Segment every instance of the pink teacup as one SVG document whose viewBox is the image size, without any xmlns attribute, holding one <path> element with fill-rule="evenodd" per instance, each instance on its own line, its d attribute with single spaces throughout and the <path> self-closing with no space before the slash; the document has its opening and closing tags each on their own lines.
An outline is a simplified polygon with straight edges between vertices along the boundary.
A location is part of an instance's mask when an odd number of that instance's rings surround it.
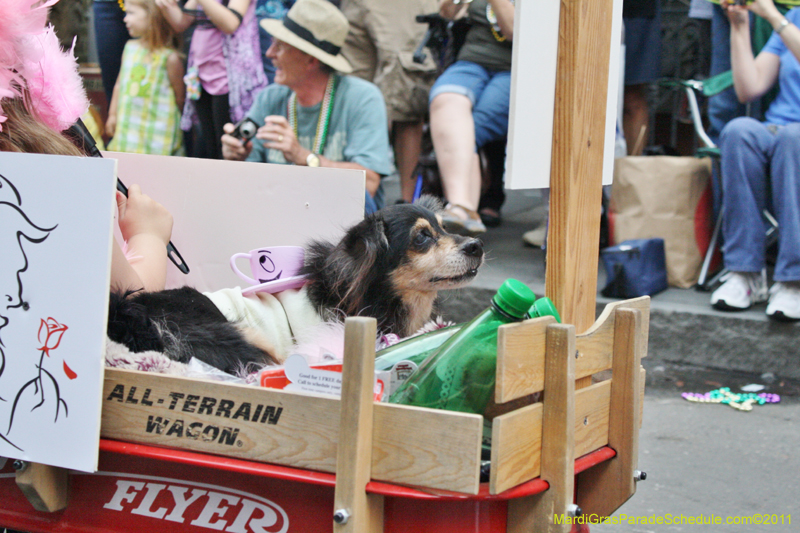
<svg viewBox="0 0 800 533">
<path fill-rule="evenodd" d="M 281 286 L 273 290 L 281 290 L 287 282 L 300 280 L 301 284 L 303 278 L 299 276 L 299 272 L 304 263 L 304 248 L 299 246 L 277 246 L 254 249 L 247 253 L 237 253 L 232 256 L 230 262 L 231 267 L 238 276 L 252 285 L 246 292 L 256 292 L 261 291 L 272 292 L 270 288 Z M 243 257 L 249 260 L 250 268 L 253 278 L 247 275 L 238 269 L 236 262 Z"/>
</svg>

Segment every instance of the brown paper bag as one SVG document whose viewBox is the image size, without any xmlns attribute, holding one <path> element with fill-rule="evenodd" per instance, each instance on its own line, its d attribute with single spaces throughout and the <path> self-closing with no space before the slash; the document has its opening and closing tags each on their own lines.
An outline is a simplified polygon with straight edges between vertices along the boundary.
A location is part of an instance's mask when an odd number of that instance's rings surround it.
<svg viewBox="0 0 800 533">
<path fill-rule="evenodd" d="M 610 235 L 614 244 L 627 240 L 659 237 L 665 240 L 667 272 L 669 285 L 681 288 L 689 288 L 697 282 L 705 253 L 708 247 L 713 226 L 711 180 L 711 162 L 709 158 L 662 156 L 633 156 L 616 159 L 609 213 Z"/>
</svg>

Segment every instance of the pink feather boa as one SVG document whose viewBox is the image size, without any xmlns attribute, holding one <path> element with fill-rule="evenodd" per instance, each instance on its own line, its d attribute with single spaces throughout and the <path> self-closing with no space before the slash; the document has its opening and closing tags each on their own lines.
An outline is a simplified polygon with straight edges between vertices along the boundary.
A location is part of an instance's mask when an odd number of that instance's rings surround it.
<svg viewBox="0 0 800 533">
<path fill-rule="evenodd" d="M 74 43 L 69 51 L 62 51 L 52 25 L 46 25 L 48 9 L 59 0 L 48 0 L 40 4 L 40 0 L 1 0 L 0 5 L 0 132 L 7 117 L 2 110 L 2 99 L 20 97 L 26 88 L 28 93 L 26 106 L 31 113 L 35 113 L 46 125 L 58 132 L 68 129 L 88 108 L 89 104 L 74 54 Z"/>
</svg>

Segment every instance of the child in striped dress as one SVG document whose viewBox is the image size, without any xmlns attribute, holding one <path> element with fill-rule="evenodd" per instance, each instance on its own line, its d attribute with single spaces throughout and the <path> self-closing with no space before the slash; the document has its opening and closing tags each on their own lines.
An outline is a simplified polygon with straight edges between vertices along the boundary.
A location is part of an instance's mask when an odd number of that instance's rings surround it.
<svg viewBox="0 0 800 533">
<path fill-rule="evenodd" d="M 185 93 L 183 60 L 179 51 L 179 37 L 165 19 L 154 0 L 125 0 L 126 14 L 124 20 L 132 39 L 125 46 L 120 73 L 115 84 L 106 127 L 106 134 L 113 138 L 107 148 L 112 151 L 170 155 L 184 155 L 182 131 L 180 127 L 180 111 L 184 105 Z"/>
</svg>

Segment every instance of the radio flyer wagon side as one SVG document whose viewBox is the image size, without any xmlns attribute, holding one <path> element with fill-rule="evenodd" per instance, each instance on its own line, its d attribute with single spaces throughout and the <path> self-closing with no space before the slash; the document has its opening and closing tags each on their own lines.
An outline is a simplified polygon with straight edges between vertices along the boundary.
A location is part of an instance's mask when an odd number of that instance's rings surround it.
<svg viewBox="0 0 800 533">
<path fill-rule="evenodd" d="M 493 419 L 490 481 L 480 483 L 483 416 L 379 403 L 372 397 L 375 326 L 374 319 L 347 319 L 342 399 L 125 370 L 105 369 L 99 472 L 92 474 L 72 472 L 61 478 L 46 478 L 48 468 L 32 464 L 18 472 L 10 459 L 0 471 L 0 524 L 13 529 L 36 532 L 106 531 L 115 532 L 220 530 L 235 533 L 335 531 L 374 532 L 434 531 L 448 533 L 582 530 L 577 524 L 609 515 L 635 492 L 638 435 L 644 382 L 640 359 L 645 355 L 649 315 L 649 297 L 610 304 L 589 331 L 576 337 L 573 326 L 556 324 L 550 316 L 500 328 L 496 402 L 502 405 L 541 392 L 542 400 L 505 413 Z M 575 381 L 610 368 L 613 377 L 576 391 Z M 59 510 L 45 511 L 54 501 Z"/>
</svg>

